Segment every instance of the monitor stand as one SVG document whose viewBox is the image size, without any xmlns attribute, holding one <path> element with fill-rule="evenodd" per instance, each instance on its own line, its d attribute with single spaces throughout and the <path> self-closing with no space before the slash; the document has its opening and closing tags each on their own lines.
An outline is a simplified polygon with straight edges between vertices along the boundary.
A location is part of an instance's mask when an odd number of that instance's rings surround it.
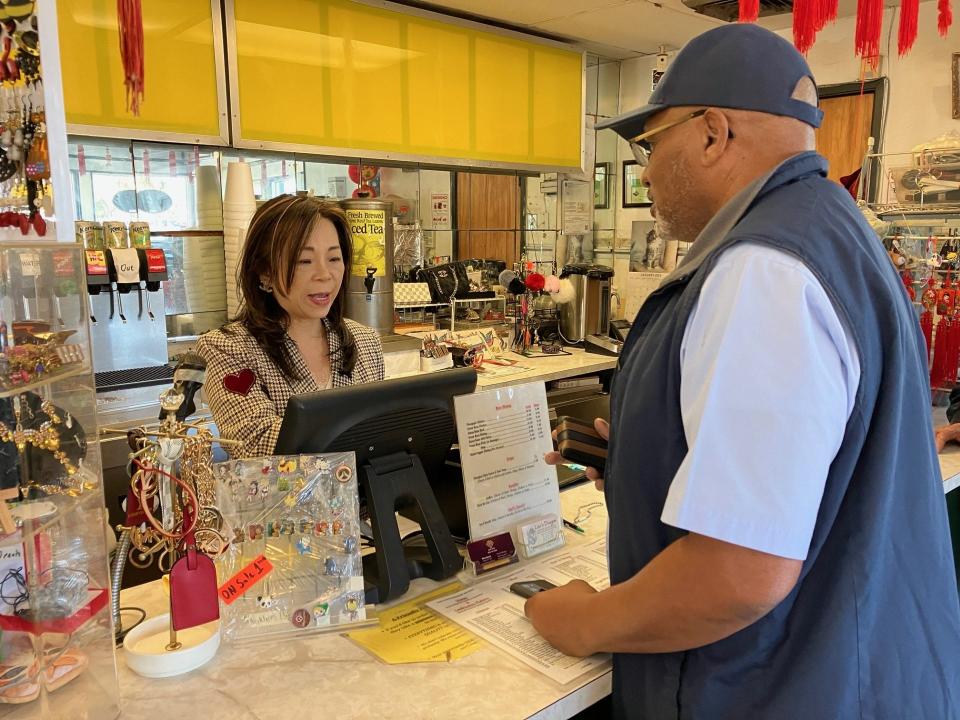
<svg viewBox="0 0 960 720">
<path fill-rule="evenodd" d="M 400 452 L 370 460 L 361 468 L 360 479 L 370 515 L 375 553 L 364 557 L 365 597 L 368 604 L 382 603 L 406 594 L 411 579 L 421 577 L 439 580 L 454 576 L 464 565 L 419 458 L 409 452 Z M 395 514 L 401 507 L 409 511 L 412 507 L 423 533 L 427 548 L 406 548 L 402 544 Z"/>
</svg>

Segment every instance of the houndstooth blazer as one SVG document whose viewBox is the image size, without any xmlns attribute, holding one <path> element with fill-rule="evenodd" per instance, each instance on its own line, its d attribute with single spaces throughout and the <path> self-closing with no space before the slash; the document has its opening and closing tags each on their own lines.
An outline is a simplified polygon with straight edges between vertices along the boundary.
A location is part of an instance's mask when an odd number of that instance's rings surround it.
<svg viewBox="0 0 960 720">
<path fill-rule="evenodd" d="M 233 458 L 243 458 L 272 455 L 277 440 L 287 402 L 291 396 L 322 390 L 312 376 L 295 342 L 287 335 L 285 341 L 300 379 L 291 383 L 241 323 L 236 322 L 202 335 L 197 342 L 196 350 L 208 364 L 204 392 L 220 435 L 225 438 L 240 441 L 240 445 L 224 446 Z M 332 388 L 338 388 L 355 384 L 380 381 L 384 378 L 384 358 L 379 338 L 372 329 L 348 319 L 346 323 L 354 338 L 357 348 L 357 360 L 352 374 L 342 374 L 334 367 L 332 373 Z M 340 345 L 340 337 L 327 325 L 330 356 L 335 359 Z"/>
</svg>

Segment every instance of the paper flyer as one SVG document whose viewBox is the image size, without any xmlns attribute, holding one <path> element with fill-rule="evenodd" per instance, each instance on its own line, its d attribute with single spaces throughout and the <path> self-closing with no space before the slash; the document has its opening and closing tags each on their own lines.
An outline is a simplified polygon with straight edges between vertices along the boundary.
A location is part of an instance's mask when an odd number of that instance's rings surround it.
<svg viewBox="0 0 960 720">
<path fill-rule="evenodd" d="M 507 574 L 477 583 L 458 593 L 429 602 L 429 607 L 559 683 L 566 684 L 586 673 L 606 671 L 610 666 L 610 655 L 600 654 L 585 658 L 570 657 L 555 649 L 540 636 L 524 615 L 524 599 L 508 590 L 512 583 L 541 578 L 559 586 L 576 579 L 584 580 L 599 591 L 609 586 L 605 540 L 557 551 L 539 560 L 528 563 Z"/>
</svg>

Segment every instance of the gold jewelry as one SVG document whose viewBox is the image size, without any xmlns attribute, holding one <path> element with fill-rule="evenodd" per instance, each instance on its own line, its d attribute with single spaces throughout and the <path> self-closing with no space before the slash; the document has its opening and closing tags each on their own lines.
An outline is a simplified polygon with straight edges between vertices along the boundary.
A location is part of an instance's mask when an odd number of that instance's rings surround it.
<svg viewBox="0 0 960 720">
<path fill-rule="evenodd" d="M 23 429 L 22 418 L 24 408 L 29 412 L 29 406 L 18 396 L 13 397 L 13 407 L 16 426 L 11 430 L 5 423 L 0 422 L 0 441 L 13 443 L 20 453 L 24 453 L 29 445 L 50 452 L 66 471 L 68 475 L 64 478 L 62 487 L 53 485 L 30 482 L 24 484 L 28 487 L 35 487 L 49 494 L 60 493 L 75 496 L 88 489 L 87 484 L 77 477 L 79 470 L 61 448 L 61 439 L 56 426 L 65 422 L 57 413 L 54 405 L 46 400 L 41 401 L 41 410 L 49 419 L 41 424 L 38 429 Z"/>
</svg>

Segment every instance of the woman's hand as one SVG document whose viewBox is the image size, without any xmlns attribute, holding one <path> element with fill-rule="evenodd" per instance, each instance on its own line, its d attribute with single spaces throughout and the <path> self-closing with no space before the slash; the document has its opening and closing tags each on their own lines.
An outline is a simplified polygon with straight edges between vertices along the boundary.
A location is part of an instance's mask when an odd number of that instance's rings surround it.
<svg viewBox="0 0 960 720">
<path fill-rule="evenodd" d="M 960 423 L 953 423 L 935 428 L 935 440 L 938 453 L 942 452 L 945 446 L 949 442 L 960 442 Z"/>
<path fill-rule="evenodd" d="M 602 491 L 604 487 L 604 481 L 603 477 L 598 470 L 592 467 L 586 467 L 586 475 L 589 479 L 593 480 L 597 489 Z M 595 418 L 594 423 L 594 427 L 598 434 L 605 440 L 609 441 L 609 423 L 601 418 Z M 546 453 L 544 458 L 547 463 L 551 465 L 558 465 L 566 462 L 557 450 L 552 452 Z M 553 432 L 553 439 L 556 444 L 556 429 Z M 960 424 L 958 424 L 958 433 L 957 437 L 960 438 Z"/>
</svg>

